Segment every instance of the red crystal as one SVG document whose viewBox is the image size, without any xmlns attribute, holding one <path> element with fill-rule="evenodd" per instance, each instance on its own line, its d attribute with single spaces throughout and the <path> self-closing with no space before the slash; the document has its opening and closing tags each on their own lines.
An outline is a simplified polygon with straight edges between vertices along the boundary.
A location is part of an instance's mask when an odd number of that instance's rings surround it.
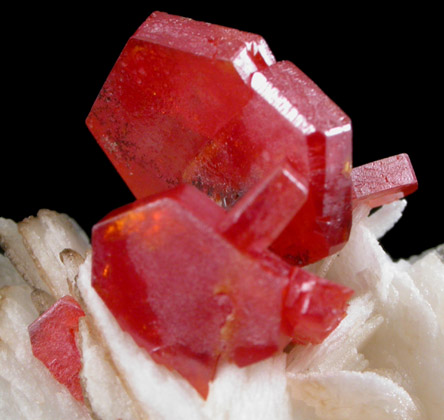
<svg viewBox="0 0 444 420">
<path fill-rule="evenodd" d="M 218 360 L 223 357 L 243 367 L 272 355 L 281 348 L 283 331 L 297 342 L 317 342 L 330 332 L 344 315 L 346 304 L 351 292 L 342 286 L 332 284 L 308 273 L 296 275 L 301 269 L 289 265 L 265 249 L 284 227 L 278 220 L 279 215 L 288 220 L 305 200 L 306 190 L 303 178 L 288 162 L 283 162 L 243 197 L 228 214 L 194 187 L 186 185 L 143 199 L 114 211 L 94 227 L 92 236 L 93 254 L 93 286 L 114 315 L 122 329 L 130 333 L 138 345 L 146 349 L 155 361 L 177 371 L 205 398 L 208 393 L 208 383 L 213 379 Z M 310 300 L 302 293 L 295 297 L 297 287 L 305 293 L 310 288 Z M 323 306 L 323 313 L 317 309 L 321 302 Z M 285 207 L 285 202 L 294 204 Z"/>
<path fill-rule="evenodd" d="M 65 296 L 59 300 L 35 321 L 28 327 L 33 354 L 37 358 L 45 365 L 57 381 L 65 385 L 76 400 L 83 402 L 83 396 L 79 374 L 82 368 L 81 361 L 81 356 L 76 344 L 75 335 L 78 330 L 79 319 L 85 315 L 79 304 L 71 296 Z"/>
<path fill-rule="evenodd" d="M 373 208 L 389 203 L 404 197 L 416 191 L 418 184 L 414 171 L 409 158 L 407 154 L 399 154 L 354 168 L 351 175 L 353 183 L 352 197 L 354 206 L 364 202 Z"/>
<path fill-rule="evenodd" d="M 346 314 L 347 302 L 352 296 L 353 292 L 349 289 L 343 288 L 324 279 L 316 277 L 301 269 L 295 271 L 290 278 L 290 282 L 284 299 L 283 316 L 283 329 L 287 335 L 293 337 L 293 341 L 300 344 L 305 344 L 312 343 L 316 344 L 322 342 L 340 322 Z"/>
<path fill-rule="evenodd" d="M 104 85 L 87 120 L 87 124 L 94 135 L 136 197 L 140 198 L 169 189 L 181 183 L 183 174 L 196 156 L 224 125 L 240 112 L 253 93 L 246 83 L 251 73 L 276 61 L 262 37 L 232 29 L 158 12 L 154 12 L 129 40 Z"/>
<path fill-rule="evenodd" d="M 251 188 L 247 194 L 235 204 L 219 227 L 220 231 L 239 248 L 251 251 L 256 250 L 260 252 L 267 248 L 270 244 L 283 230 L 305 202 L 307 198 L 308 188 L 306 180 L 300 176 L 289 162 L 285 162 L 260 182 Z"/>
<path fill-rule="evenodd" d="M 300 178 L 307 182 L 308 196 L 300 210 L 272 245 L 272 250 L 293 264 L 304 265 L 322 258 L 340 248 L 348 238 L 351 221 L 351 126 L 349 118 L 305 75 L 289 61 L 276 63 L 264 40 L 260 36 L 157 12 L 149 17 L 128 42 L 105 83 L 87 119 L 88 127 L 135 195 L 140 198 L 169 189 L 183 183 L 193 184 L 222 206 L 229 208 L 282 161 L 288 159 L 297 170 Z"/>
</svg>

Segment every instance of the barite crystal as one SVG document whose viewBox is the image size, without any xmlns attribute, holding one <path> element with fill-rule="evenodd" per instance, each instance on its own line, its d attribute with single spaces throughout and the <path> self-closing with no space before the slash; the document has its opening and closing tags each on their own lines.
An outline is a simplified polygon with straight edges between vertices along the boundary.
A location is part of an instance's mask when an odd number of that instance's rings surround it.
<svg viewBox="0 0 444 420">
<path fill-rule="evenodd" d="M 266 249 L 286 223 L 277 223 L 279 216 L 290 220 L 307 197 L 307 189 L 290 163 L 283 162 L 253 188 L 227 213 L 196 188 L 186 184 L 165 192 L 140 200 L 114 211 L 95 226 L 92 235 L 93 255 L 92 284 L 123 329 L 131 334 L 137 344 L 146 349 L 154 360 L 180 373 L 205 398 L 208 393 L 208 384 L 214 377 L 218 359 L 227 359 L 242 367 L 269 357 L 282 348 L 284 333 L 294 342 L 317 343 L 323 340 L 344 316 L 351 290 L 319 278 L 285 262 Z M 296 202 L 289 206 L 280 205 L 286 202 Z"/>
<path fill-rule="evenodd" d="M 57 381 L 65 385 L 76 400 L 83 402 L 83 396 L 79 374 L 82 368 L 81 358 L 80 353 L 77 347 L 75 335 L 78 331 L 79 327 L 79 319 L 85 315 L 79 304 L 70 296 L 66 296 L 60 299 L 28 327 L 33 354 L 37 358 L 45 365 Z"/>
<path fill-rule="evenodd" d="M 285 61 L 277 63 L 263 38 L 257 35 L 155 11 L 129 40 L 106 81 L 87 119 L 88 127 L 136 197 L 141 198 L 170 189 L 182 183 L 193 184 L 223 207 L 230 208 L 279 163 L 288 159 L 308 187 L 308 197 L 303 205 L 272 245 L 271 249 L 292 264 L 304 265 L 329 255 L 341 247 L 347 240 L 351 223 L 351 124 L 349 118 L 304 74 L 294 64 Z"/>
</svg>

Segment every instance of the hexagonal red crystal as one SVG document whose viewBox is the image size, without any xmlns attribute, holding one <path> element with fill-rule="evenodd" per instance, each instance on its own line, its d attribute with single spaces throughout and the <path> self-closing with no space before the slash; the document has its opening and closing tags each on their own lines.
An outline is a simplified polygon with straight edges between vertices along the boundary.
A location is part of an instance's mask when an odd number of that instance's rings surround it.
<svg viewBox="0 0 444 420">
<path fill-rule="evenodd" d="M 105 83 L 87 119 L 89 128 L 135 195 L 139 198 L 168 189 L 185 182 L 196 186 L 224 207 L 229 208 L 281 161 L 288 158 L 302 177 L 308 180 L 309 196 L 301 210 L 272 246 L 274 251 L 293 264 L 303 265 L 321 258 L 337 250 L 347 239 L 351 221 L 351 126 L 348 117 L 302 72 L 289 62 L 276 63 L 264 40 L 257 35 L 156 12 L 150 16 L 129 41 Z"/>
</svg>

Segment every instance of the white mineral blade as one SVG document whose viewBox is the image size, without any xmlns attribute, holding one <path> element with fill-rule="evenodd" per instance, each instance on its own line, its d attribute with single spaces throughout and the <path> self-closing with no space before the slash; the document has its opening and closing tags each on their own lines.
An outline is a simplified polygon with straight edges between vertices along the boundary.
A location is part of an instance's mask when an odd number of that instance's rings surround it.
<svg viewBox="0 0 444 420">
<path fill-rule="evenodd" d="M 319 418 L 326 420 L 414 420 L 423 419 L 412 399 L 405 390 L 389 379 L 372 372 L 339 371 L 327 373 L 289 374 L 290 385 L 292 394 L 295 399 L 303 401 L 314 409 Z"/>
<path fill-rule="evenodd" d="M 24 281 L 20 274 L 17 271 L 8 258 L 1 254 L 0 255 L 0 288 L 4 286 L 17 285 L 23 285 Z"/>
<path fill-rule="evenodd" d="M 79 325 L 79 337 L 78 341 L 80 350 L 82 355 L 82 370 L 80 374 L 82 386 L 92 410 L 99 419 L 142 420 L 148 417 L 139 415 L 135 406 L 126 391 L 116 371 L 113 366 L 105 347 L 101 345 L 100 341 L 96 339 L 91 331 L 85 318 L 81 318 Z"/>
<path fill-rule="evenodd" d="M 88 257 L 79 270 L 78 286 L 88 311 L 93 315 L 97 329 L 101 332 L 120 375 L 140 405 L 151 420 L 230 420 L 271 419 L 282 420 L 291 419 L 291 406 L 286 387 L 285 356 L 273 358 L 244 369 L 240 369 L 232 365 L 225 365 L 220 368 L 215 381 L 211 385 L 209 398 L 205 402 L 197 393 L 182 377 L 155 363 L 146 352 L 137 346 L 129 335 L 122 331 L 109 311 L 91 286 L 91 262 Z"/>
<path fill-rule="evenodd" d="M 402 216 L 402 214 L 407 204 L 407 200 L 399 200 L 384 206 L 374 213 L 362 223 L 369 228 L 373 233 L 377 239 L 382 238 L 388 231 L 392 229 Z"/>
<path fill-rule="evenodd" d="M 363 370 L 367 367 L 368 362 L 359 350 L 382 323 L 384 319 L 379 315 L 374 315 L 374 303 L 369 293 L 365 295 L 356 297 L 351 300 L 349 308 L 347 310 L 347 315 L 335 330 L 321 343 L 317 345 L 297 346 L 289 353 L 287 372 L 291 373 L 308 372 L 332 372 L 342 370 Z"/>
<path fill-rule="evenodd" d="M 26 246 L 39 270 L 41 276 L 48 286 L 55 298 L 58 299 L 71 293 L 68 280 L 69 274 L 59 255 L 66 249 L 71 249 L 84 257 L 90 246 L 87 236 L 73 220 L 66 215 L 47 210 L 40 210 L 37 217 L 30 217 L 19 223 L 19 230 L 23 237 Z"/>
<path fill-rule="evenodd" d="M 9 219 L 0 218 L 0 245 L 4 250 L 6 255 L 13 264 L 24 280 L 34 287 L 45 291 L 49 293 L 49 288 L 41 278 L 32 258 L 25 246 L 21 235 L 15 222 Z"/>
<path fill-rule="evenodd" d="M 293 419 L 291 409 L 291 402 L 287 387 L 287 380 L 285 372 L 286 358 L 283 354 L 245 368 L 239 368 L 233 364 L 227 364 L 219 367 L 215 381 L 211 384 L 209 398 L 203 408 L 205 419 L 229 420 L 274 419 Z"/>
<path fill-rule="evenodd" d="M 383 231 L 375 228 L 374 220 L 367 220 L 353 227 L 349 241 L 333 264 L 329 272 L 329 278 L 370 294 L 375 304 L 375 313 L 383 317 L 384 321 L 361 351 L 369 362 L 369 369 L 377 370 L 382 375 L 392 379 L 405 389 L 423 410 L 428 420 L 440 420 L 444 409 L 444 341 L 442 329 L 442 319 L 443 283 L 444 271 L 439 259 L 432 257 L 422 265 L 419 259 L 412 268 L 406 261 L 393 262 L 378 243 L 376 236 Z M 382 224 L 389 225 L 388 219 L 395 220 L 399 211 L 398 206 L 387 206 Z"/>
<path fill-rule="evenodd" d="M 441 330 L 441 334 L 444 334 L 444 261 L 436 251 L 430 251 L 421 258 L 413 263 L 409 268 L 409 273 L 424 298 L 429 303 L 437 318 Z"/>
<path fill-rule="evenodd" d="M 27 286 L 10 286 L 0 290 L 0 397 L 0 419 L 22 419 L 45 420 L 75 419 L 82 420 L 91 419 L 86 408 L 75 400 L 66 388 L 55 380 L 43 364 L 33 356 L 30 343 L 27 327 L 38 315 L 30 299 L 31 288 Z"/>
<path fill-rule="evenodd" d="M 385 252 L 379 243 L 373 231 L 366 226 L 364 221 L 352 227 L 348 242 L 331 265 L 327 277 L 329 279 L 345 285 L 353 289 L 357 293 L 364 293 L 371 292 L 373 297 L 379 296 L 382 300 L 386 299 L 393 276 L 396 269 L 391 259 Z"/>
<path fill-rule="evenodd" d="M 413 396 L 419 399 L 427 415 L 426 419 L 435 420 L 440 420 L 444 411 L 444 336 L 436 314 L 412 279 L 407 273 L 399 272 L 393 278 L 387 300 L 379 300 L 380 311 L 384 317 L 385 321 L 365 347 L 363 351 L 370 363 L 370 368 L 383 369 L 388 372 L 393 372 L 395 378 L 400 378 L 399 382 Z"/>
</svg>

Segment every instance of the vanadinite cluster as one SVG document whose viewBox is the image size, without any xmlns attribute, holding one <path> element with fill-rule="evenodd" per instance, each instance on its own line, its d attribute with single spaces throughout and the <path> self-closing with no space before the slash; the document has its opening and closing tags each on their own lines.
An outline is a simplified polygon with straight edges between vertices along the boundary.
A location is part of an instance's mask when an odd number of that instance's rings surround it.
<svg viewBox="0 0 444 420">
<path fill-rule="evenodd" d="M 351 290 L 313 275 L 301 267 L 337 252 L 348 240 L 353 207 L 364 202 L 371 206 L 378 206 L 411 192 L 416 188 L 416 180 L 407 155 L 400 155 L 351 170 L 351 120 L 304 74 L 291 62 L 276 62 L 266 43 L 260 36 L 232 29 L 157 12 L 147 19 L 128 42 L 105 83 L 87 119 L 88 127 L 136 197 L 136 201 L 111 213 L 93 228 L 93 286 L 123 329 L 158 362 L 179 373 L 205 398 L 219 360 L 228 360 L 242 367 L 271 356 L 290 342 L 298 344 L 319 343 L 335 328 L 345 315 Z"/>
</svg>

